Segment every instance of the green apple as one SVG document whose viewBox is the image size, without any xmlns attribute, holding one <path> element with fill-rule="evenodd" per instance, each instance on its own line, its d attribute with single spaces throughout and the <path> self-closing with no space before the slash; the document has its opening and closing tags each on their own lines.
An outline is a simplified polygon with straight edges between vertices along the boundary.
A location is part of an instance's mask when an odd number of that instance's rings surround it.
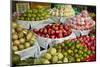
<svg viewBox="0 0 100 67">
<path fill-rule="evenodd" d="M 34 11 L 30 9 L 29 11 L 28 9 L 28 13 L 32 13 Z"/>
<path fill-rule="evenodd" d="M 30 14 L 28 14 L 28 17 L 32 17 L 32 15 Z"/>
<path fill-rule="evenodd" d="M 22 20 L 24 20 L 24 17 L 19 18 Z"/>
<path fill-rule="evenodd" d="M 36 14 L 32 14 L 32 17 L 35 18 L 36 16 Z"/>
<path fill-rule="evenodd" d="M 38 21 L 39 19 L 39 17 L 36 17 L 35 20 Z"/>
<path fill-rule="evenodd" d="M 28 15 L 25 13 L 22 15 L 25 17 Z"/>
</svg>

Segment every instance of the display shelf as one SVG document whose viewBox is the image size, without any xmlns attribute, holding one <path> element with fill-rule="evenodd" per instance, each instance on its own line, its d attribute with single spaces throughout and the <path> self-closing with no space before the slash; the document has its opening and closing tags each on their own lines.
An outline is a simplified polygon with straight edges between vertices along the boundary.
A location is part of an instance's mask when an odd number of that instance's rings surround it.
<svg viewBox="0 0 100 67">
<path fill-rule="evenodd" d="M 47 2 L 51 3 L 49 2 L 54 3 L 60 3 L 73 4 L 85 5 L 89 5 L 94 6 L 96 5 L 96 0 L 63 0 L 63 1 L 61 0 L 57 1 L 59 0 L 12 0 L 15 1 L 29 1 L 33 2 L 31 1 L 36 2 Z"/>
<path fill-rule="evenodd" d="M 96 61 L 96 28 L 95 30 L 96 22 L 96 4 L 95 0 L 54 0 L 40 0 L 42 1 L 36 0 L 12 0 L 12 19 L 14 19 L 14 21 L 12 21 L 12 43 L 13 47 L 11 48 L 13 53 L 12 56 L 12 65 L 17 66 L 17 65 L 20 66 L 26 65 L 28 66 L 33 65 L 56 64 L 61 63 L 59 64 L 68 63 L 87 62 Z M 24 26 L 24 30 L 23 28 Z"/>
</svg>

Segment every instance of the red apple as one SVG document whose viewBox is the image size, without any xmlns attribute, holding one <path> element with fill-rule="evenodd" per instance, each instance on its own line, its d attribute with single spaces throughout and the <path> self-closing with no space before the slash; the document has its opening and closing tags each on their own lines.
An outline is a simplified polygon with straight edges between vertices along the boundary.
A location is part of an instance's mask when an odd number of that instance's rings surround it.
<svg viewBox="0 0 100 67">
<path fill-rule="evenodd" d="M 53 30 L 51 30 L 51 34 L 55 34 L 55 31 Z"/>
<path fill-rule="evenodd" d="M 45 27 L 43 30 L 44 35 L 45 34 L 47 33 L 47 29 Z"/>
<path fill-rule="evenodd" d="M 57 27 L 56 26 L 54 30 L 56 30 L 56 31 L 60 29 Z"/>
<path fill-rule="evenodd" d="M 53 35 L 51 35 L 50 38 L 55 38 L 55 36 Z"/>
<path fill-rule="evenodd" d="M 63 36 L 62 32 L 61 34 L 60 32 L 58 35 L 58 38 L 62 38 Z"/>
<path fill-rule="evenodd" d="M 91 46 L 91 50 L 96 50 L 96 46 Z"/>
<path fill-rule="evenodd" d="M 60 29 L 62 30 L 63 29 L 63 25 L 60 25 L 59 28 Z"/>
</svg>

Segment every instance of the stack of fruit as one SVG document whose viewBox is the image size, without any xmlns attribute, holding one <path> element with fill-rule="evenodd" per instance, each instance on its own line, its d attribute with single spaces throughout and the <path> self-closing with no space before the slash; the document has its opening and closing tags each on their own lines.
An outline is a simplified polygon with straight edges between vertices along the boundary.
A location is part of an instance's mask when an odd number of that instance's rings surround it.
<svg viewBox="0 0 100 67">
<path fill-rule="evenodd" d="M 56 22 L 49 24 L 47 21 L 48 25 L 44 26 L 41 28 L 38 26 L 35 25 L 35 27 L 33 26 L 35 29 L 31 30 L 24 29 L 22 25 L 15 23 L 17 22 L 12 22 L 12 33 L 11 31 L 12 37 L 12 49 L 13 53 L 19 52 L 23 50 L 31 47 L 35 44 L 36 40 L 37 39 L 39 47 L 40 49 L 41 47 L 41 45 L 47 45 L 48 43 L 49 42 L 50 46 L 47 50 L 43 51 L 39 51 L 41 55 L 37 57 L 39 57 L 40 58 L 32 57 L 27 58 L 24 60 L 20 60 L 22 59 L 19 55 L 15 54 L 11 55 L 13 56 L 12 59 L 13 64 L 18 65 L 24 65 L 41 64 L 46 64 L 63 63 L 79 62 L 84 61 L 95 61 L 96 59 L 96 37 L 93 35 L 96 35 L 96 31 L 95 26 L 96 17 L 95 14 L 89 14 L 87 10 L 83 10 L 80 14 L 79 12 L 81 11 L 77 8 L 73 9 L 74 8 L 70 5 L 56 4 L 58 5 L 54 5 L 54 8 L 50 10 L 51 9 L 45 8 L 41 8 L 41 5 L 39 8 L 31 9 L 27 10 L 18 17 L 17 18 L 18 20 L 29 21 L 40 21 L 45 20 L 51 17 L 55 19 L 56 18 L 60 18 L 60 20 Z M 83 35 L 84 31 L 90 30 L 89 35 L 81 36 L 77 37 L 73 39 L 64 40 L 62 38 L 67 39 L 66 37 L 70 36 L 73 32 L 73 29 L 77 31 L 77 30 L 82 32 Z M 63 20 L 64 22 L 66 17 L 67 19 L 66 23 L 62 23 L 59 21 Z M 75 14 L 75 9 L 77 12 L 76 16 Z M 43 41 L 40 41 L 42 43 L 39 43 L 39 39 Z M 40 26 L 41 27 L 42 26 L 41 23 Z M 36 38 L 36 36 L 40 36 L 38 37 Z M 56 42 L 57 39 L 57 44 Z M 36 26 L 37 28 L 35 28 Z M 43 40 L 41 39 L 45 39 Z M 63 40 L 63 42 L 61 41 Z M 93 17 L 90 17 L 91 16 Z M 50 40 L 50 43 L 49 41 Z"/>
<path fill-rule="evenodd" d="M 36 21 L 48 19 L 50 17 L 50 13 L 49 9 L 45 8 L 34 8 L 36 9 L 31 9 L 27 10 L 23 13 L 22 14 L 22 15 L 18 17 L 18 20 L 33 21 Z"/>
<path fill-rule="evenodd" d="M 76 40 L 80 40 L 80 42 L 90 50 L 96 50 L 96 37 L 94 36 L 81 36 L 76 38 L 78 39 Z"/>
<path fill-rule="evenodd" d="M 88 47 L 84 45 L 88 45 L 86 44 L 84 39 L 87 38 L 88 38 L 87 41 L 88 39 L 91 40 L 91 42 L 95 40 L 95 38 L 94 37 L 90 37 L 90 39 L 89 38 L 84 36 L 85 37 L 80 37 L 70 40 L 66 40 L 63 42 L 58 44 L 54 44 L 54 46 L 49 48 L 46 52 L 42 52 L 41 56 L 39 57 L 41 58 L 38 58 L 30 57 L 24 60 L 19 61 L 20 62 L 15 64 L 21 65 L 25 65 L 38 64 L 46 64 L 61 63 L 67 63 L 74 62 L 89 61 L 94 61 L 96 58 L 96 54 L 94 49 L 89 49 L 90 46 Z M 19 59 L 20 57 L 17 58 L 18 59 L 17 61 L 16 59 L 15 57 L 14 59 L 16 60 L 12 61 L 15 62 L 16 61 L 17 63 Z M 96 43 L 91 43 L 91 45 L 93 45 Z"/>
<path fill-rule="evenodd" d="M 20 25 L 14 22 L 12 22 L 12 47 L 13 51 L 19 51 L 30 47 L 33 46 L 34 42 L 35 44 L 36 38 L 33 33 L 32 31 L 24 29 L 22 26 L 23 25 Z"/>
<path fill-rule="evenodd" d="M 34 29 L 33 28 L 33 32 L 34 32 L 40 36 L 47 38 L 62 38 L 70 35 L 72 32 L 69 25 L 66 24 L 66 25 L 58 22 L 56 23 L 50 24 L 38 30 Z"/>
<path fill-rule="evenodd" d="M 71 24 L 72 28 L 78 30 L 76 29 L 81 30 L 88 30 L 92 28 L 95 24 L 95 22 L 89 15 L 88 11 L 87 10 L 83 10 L 82 12 L 69 19 L 68 22 Z"/>
<path fill-rule="evenodd" d="M 92 52 L 94 53 L 84 58 L 82 61 L 95 61 L 96 59 L 96 52 L 95 54 L 96 48 L 96 37 L 94 36 L 81 36 L 79 37 L 75 38 L 77 39 L 73 39 L 74 41 L 79 40 L 81 44 L 88 48 L 88 50 L 94 51 Z"/>
<path fill-rule="evenodd" d="M 70 17 L 75 15 L 75 13 L 71 5 L 61 5 L 59 8 L 59 6 L 53 9 L 52 8 L 51 14 L 52 12 L 52 16 L 63 17 Z"/>
<path fill-rule="evenodd" d="M 90 50 L 88 50 L 88 48 L 84 46 L 79 42 L 81 41 L 76 40 L 78 41 L 65 40 L 67 41 L 65 41 L 62 43 L 57 44 L 52 47 L 48 49 L 46 53 L 42 53 L 41 57 L 38 59 L 37 58 L 37 62 L 36 60 L 34 64 L 46 64 L 59 63 L 74 62 L 86 61 L 87 60 L 83 60 L 83 59 L 88 57 L 94 54 L 95 54 L 95 52 Z"/>
</svg>

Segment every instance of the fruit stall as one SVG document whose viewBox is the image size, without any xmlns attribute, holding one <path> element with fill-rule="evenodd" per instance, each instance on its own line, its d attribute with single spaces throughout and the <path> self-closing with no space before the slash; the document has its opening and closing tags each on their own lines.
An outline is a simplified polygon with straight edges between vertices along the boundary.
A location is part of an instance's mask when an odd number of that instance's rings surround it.
<svg viewBox="0 0 100 67">
<path fill-rule="evenodd" d="M 51 3 L 33 2 L 25 2 L 13 1 L 12 7 L 12 11 L 11 34 L 12 35 L 11 39 L 12 43 L 11 42 L 12 58 L 12 65 L 18 66 L 29 65 L 51 64 L 70 63 L 83 62 L 87 62 L 96 61 L 96 6 L 83 5 L 65 4 Z"/>
</svg>

